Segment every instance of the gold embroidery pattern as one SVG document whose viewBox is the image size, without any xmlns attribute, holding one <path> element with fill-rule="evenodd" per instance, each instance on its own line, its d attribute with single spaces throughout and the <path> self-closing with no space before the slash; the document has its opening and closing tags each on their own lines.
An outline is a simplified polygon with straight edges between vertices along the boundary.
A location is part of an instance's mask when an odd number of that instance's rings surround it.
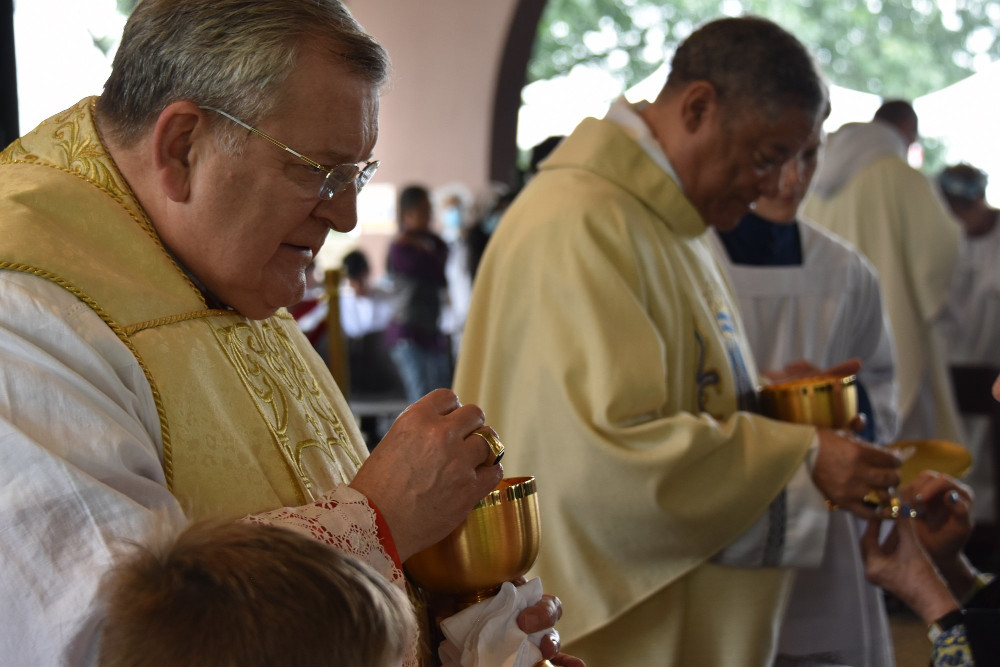
<svg viewBox="0 0 1000 667">
<path fill-rule="evenodd" d="M 28 150 L 21 139 L 16 140 L 0 156 L 0 162 L 9 163 L 20 161 L 55 166 L 75 174 L 93 183 L 120 202 L 129 200 L 128 188 L 120 180 L 114 169 L 107 162 L 107 154 L 95 134 L 80 126 L 89 119 L 88 107 L 91 101 L 86 100 L 51 118 L 37 128 L 32 134 L 39 134 L 53 126 L 51 138 L 45 141 L 46 148 L 55 148 L 58 154 L 47 160 Z"/>
<path fill-rule="evenodd" d="M 349 445 L 350 440 L 347 432 L 329 400 L 321 391 L 318 383 L 284 330 L 276 322 L 266 320 L 243 322 L 213 329 L 216 337 L 239 374 L 273 436 L 276 443 L 309 497 L 313 497 L 313 483 L 303 466 L 303 454 L 308 450 L 316 448 L 334 462 L 345 453 L 355 466 L 360 466 L 361 461 Z M 312 436 L 293 442 L 288 432 L 290 405 L 296 403 Z"/>
<path fill-rule="evenodd" d="M 94 185 L 123 207 L 128 214 L 147 234 L 175 267 L 192 290 L 204 301 L 203 295 L 165 249 L 154 227 L 121 175 L 111 156 L 104 147 L 97 133 L 94 119 L 95 115 L 96 98 L 86 98 L 71 108 L 45 121 L 29 134 L 14 141 L 0 154 L 0 164 L 25 163 L 43 165 L 77 176 Z M 30 136 L 29 145 L 39 141 L 46 151 L 52 150 L 60 154 L 44 158 L 28 150 L 22 141 Z M 40 134 L 54 124 L 55 128 L 50 138 L 39 140 Z"/>
<path fill-rule="evenodd" d="M 23 145 L 21 138 L 17 138 L 0 153 L 0 164 L 9 164 L 18 161 L 24 161 L 29 162 L 37 160 L 37 156 L 31 155 Z"/>
<path fill-rule="evenodd" d="M 56 126 L 52 136 L 54 146 L 63 152 L 63 163 L 72 172 L 95 184 L 118 200 L 123 201 L 129 198 L 127 188 L 118 179 L 114 169 L 106 163 L 107 155 L 102 145 L 89 132 L 81 131 L 81 121 L 88 119 L 88 113 L 84 105 L 78 105 L 51 119 Z"/>
</svg>

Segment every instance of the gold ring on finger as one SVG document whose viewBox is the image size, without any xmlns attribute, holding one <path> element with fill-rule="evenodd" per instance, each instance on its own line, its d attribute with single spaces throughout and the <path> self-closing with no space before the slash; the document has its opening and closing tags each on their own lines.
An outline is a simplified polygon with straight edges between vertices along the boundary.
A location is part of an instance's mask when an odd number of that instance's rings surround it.
<svg viewBox="0 0 1000 667">
<path fill-rule="evenodd" d="M 879 496 L 878 491 L 873 489 L 866 494 L 862 499 L 862 503 L 867 506 L 873 508 L 878 508 L 881 504 L 881 500 Z"/>
<path fill-rule="evenodd" d="M 490 465 L 495 465 L 499 463 L 504 453 L 504 447 L 497 436 L 489 429 L 485 427 L 473 431 L 473 433 L 482 437 L 489 447 L 493 459 Z"/>
</svg>

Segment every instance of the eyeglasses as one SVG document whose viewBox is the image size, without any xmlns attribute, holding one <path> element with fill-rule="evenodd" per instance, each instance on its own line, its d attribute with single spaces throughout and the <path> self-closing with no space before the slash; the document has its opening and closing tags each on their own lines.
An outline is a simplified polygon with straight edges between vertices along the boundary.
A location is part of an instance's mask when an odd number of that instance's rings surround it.
<svg viewBox="0 0 1000 667">
<path fill-rule="evenodd" d="M 220 109 L 207 106 L 199 107 L 217 113 L 234 122 L 300 159 L 309 165 L 317 175 L 323 175 L 323 180 L 319 187 L 318 198 L 325 200 L 329 200 L 348 186 L 353 184 L 356 192 L 360 192 L 363 187 L 374 175 L 380 164 L 377 159 L 364 164 L 360 163 L 348 163 L 329 167 L 321 164 L 305 156 L 270 136 Z"/>
</svg>

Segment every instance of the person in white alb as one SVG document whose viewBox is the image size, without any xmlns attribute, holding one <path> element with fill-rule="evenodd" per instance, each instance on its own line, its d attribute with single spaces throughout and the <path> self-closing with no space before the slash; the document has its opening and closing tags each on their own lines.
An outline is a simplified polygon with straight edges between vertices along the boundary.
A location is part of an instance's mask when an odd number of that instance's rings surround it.
<svg viewBox="0 0 1000 667">
<path fill-rule="evenodd" d="M 848 123 L 829 136 L 810 193 L 803 204 L 802 216 L 844 238 L 864 254 L 877 270 L 891 324 L 897 359 L 896 376 L 899 387 L 899 438 L 938 438 L 964 442 L 964 435 L 950 383 L 944 342 L 938 339 L 935 325 L 947 299 L 960 249 L 960 232 L 930 181 L 907 163 L 907 148 L 916 141 L 918 120 L 911 106 L 904 101 L 894 100 L 883 103 L 870 123 Z"/>
<path fill-rule="evenodd" d="M 804 372 L 805 368 L 826 369 L 853 358 L 861 362 L 858 380 L 860 410 L 868 417 L 864 437 L 883 444 L 893 439 L 897 426 L 896 397 L 892 337 L 876 273 L 866 258 L 844 240 L 798 216 L 800 205 L 808 190 L 818 161 L 823 135 L 818 127 L 801 152 L 783 165 L 777 193 L 759 198 L 734 229 L 713 234 L 715 249 L 733 287 L 753 355 L 760 369 L 775 378 Z M 855 517 L 838 511 L 831 516 L 823 559 L 818 567 L 798 570 L 780 633 L 778 666 L 801 664 L 840 664 L 858 667 L 892 667 L 893 649 L 884 605 L 878 588 L 867 582 L 858 544 L 860 529 Z"/>
<path fill-rule="evenodd" d="M 972 165 L 958 164 L 945 168 L 937 177 L 937 185 L 964 234 L 964 241 L 953 284 L 939 325 L 944 339 L 948 341 L 947 350 L 949 363 L 959 365 L 990 365 L 1000 369 L 1000 347 L 995 344 L 1000 338 L 1000 226 L 1000 211 L 985 200 L 989 175 Z M 994 457 L 988 417 L 980 415 L 969 415 L 963 419 L 969 450 L 973 457 L 973 468 L 965 479 L 975 492 L 974 517 L 977 523 L 993 523 L 996 519 Z"/>
</svg>

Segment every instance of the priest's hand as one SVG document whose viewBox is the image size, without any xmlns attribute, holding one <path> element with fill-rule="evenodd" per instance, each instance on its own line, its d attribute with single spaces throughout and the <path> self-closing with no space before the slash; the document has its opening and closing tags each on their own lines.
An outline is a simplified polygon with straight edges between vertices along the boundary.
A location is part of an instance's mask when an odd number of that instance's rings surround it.
<svg viewBox="0 0 1000 667">
<path fill-rule="evenodd" d="M 485 439 L 474 432 L 485 424 L 484 412 L 476 405 L 461 405 L 456 395 L 448 389 L 437 389 L 408 407 L 396 420 L 385 436 L 359 470 L 350 486 L 365 495 L 384 517 L 401 560 L 405 561 L 413 554 L 443 539 L 465 518 L 475 504 L 491 491 L 503 477 L 502 465 L 494 464 L 494 457 Z"/>
<path fill-rule="evenodd" d="M 878 504 L 889 505 L 893 494 L 889 491 L 900 483 L 899 470 L 902 461 L 892 452 L 854 438 L 846 433 L 829 429 L 818 429 L 820 445 L 812 473 L 813 481 L 828 501 L 863 518 L 874 518 L 877 514 L 877 504 L 871 502 L 873 493 L 878 499 Z"/>
</svg>

